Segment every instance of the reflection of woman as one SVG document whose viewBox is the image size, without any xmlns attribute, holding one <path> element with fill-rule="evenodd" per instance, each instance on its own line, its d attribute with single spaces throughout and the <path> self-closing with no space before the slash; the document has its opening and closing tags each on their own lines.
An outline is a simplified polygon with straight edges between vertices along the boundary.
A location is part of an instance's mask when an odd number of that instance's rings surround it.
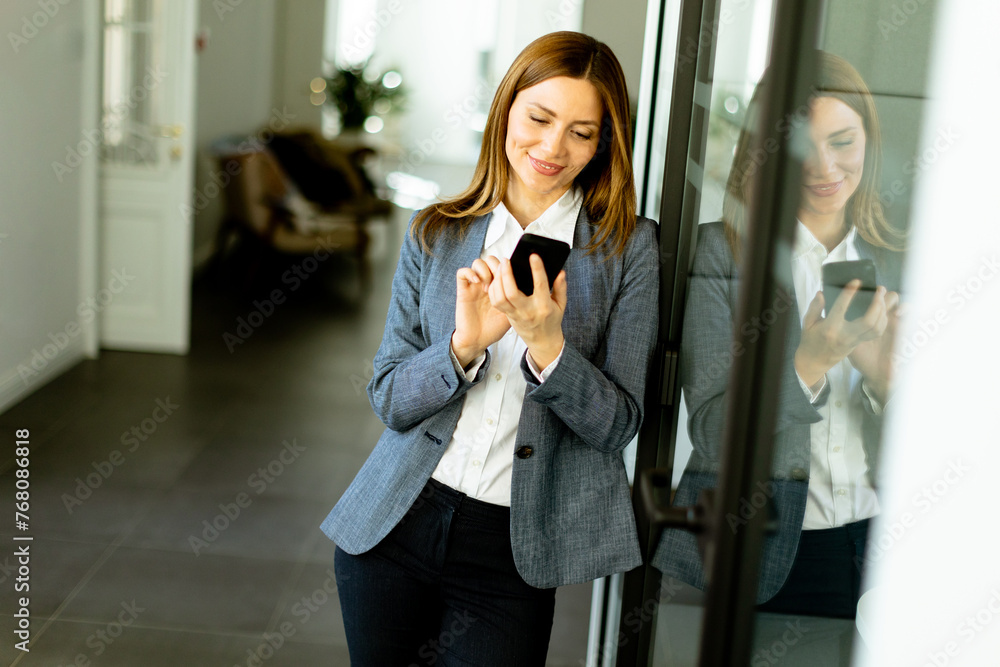
<svg viewBox="0 0 1000 667">
<path fill-rule="evenodd" d="M 418 213 L 402 248 L 383 339 L 368 389 L 373 408 L 389 429 L 322 527 L 337 544 L 336 569 L 352 665 L 400 664 L 543 665 L 551 629 L 555 586 L 586 581 L 637 566 L 641 560 L 621 451 L 638 430 L 646 371 L 655 337 L 658 276 L 654 223 L 636 218 L 626 88 L 620 65 L 606 45 L 578 33 L 555 33 L 536 40 L 519 55 L 500 85 L 492 106 L 473 183 L 464 194 Z M 572 253 L 550 292 L 539 257 L 531 257 L 536 289 L 530 297 L 516 289 L 508 258 L 525 231 L 570 242 Z"/>
<path fill-rule="evenodd" d="M 758 596 L 765 610 L 853 617 L 858 596 L 868 519 L 879 512 L 873 484 L 879 425 L 890 390 L 890 347 L 897 315 L 898 295 L 884 288 L 898 285 L 900 237 L 885 220 L 878 197 L 881 158 L 879 122 L 873 100 L 859 74 L 845 60 L 821 52 L 820 83 L 809 103 L 808 144 L 812 147 L 804 159 L 796 241 L 790 257 L 795 299 L 777 297 L 773 306 L 775 312 L 791 308 L 801 326 L 789 325 L 782 385 L 777 389 L 778 412 L 772 482 L 746 503 L 741 515 L 726 518 L 734 530 L 771 495 L 781 526 L 765 543 Z M 743 132 L 727 186 L 723 222 L 700 226 L 682 339 L 682 381 L 690 416 L 689 428 L 694 450 L 675 497 L 677 505 L 693 505 L 701 489 L 715 486 L 727 386 L 734 329 L 739 339 L 754 340 L 776 314 L 765 312 L 747 322 L 734 322 L 740 248 L 744 225 L 743 211 L 756 169 L 748 132 Z M 843 315 L 858 286 L 851 284 L 834 304 L 823 303 L 821 273 L 823 263 L 862 259 L 874 260 L 879 286 L 869 310 L 859 319 L 847 321 Z M 663 571 L 702 587 L 705 581 L 694 539 L 677 531 L 666 531 L 653 563 Z"/>
</svg>

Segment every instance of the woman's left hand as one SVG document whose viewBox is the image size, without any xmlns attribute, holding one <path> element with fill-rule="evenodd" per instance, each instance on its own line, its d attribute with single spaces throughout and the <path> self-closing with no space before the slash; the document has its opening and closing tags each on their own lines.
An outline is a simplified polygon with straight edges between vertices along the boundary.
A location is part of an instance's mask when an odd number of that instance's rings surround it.
<svg viewBox="0 0 1000 667">
<path fill-rule="evenodd" d="M 489 297 L 493 307 L 505 314 L 518 335 L 526 344 L 532 359 L 541 371 L 556 359 L 562 350 L 564 340 L 561 324 L 567 301 L 567 288 L 565 271 L 561 271 L 554 282 L 550 293 L 547 275 L 541 258 L 533 253 L 529 258 L 533 278 L 534 290 L 532 296 L 525 295 L 517 287 L 509 259 L 486 258 L 495 277 L 489 287 Z"/>
<path fill-rule="evenodd" d="M 848 356 L 850 362 L 864 377 L 867 385 L 881 403 L 885 404 L 889 395 L 893 373 L 893 350 L 900 314 L 899 293 L 889 291 L 885 296 L 887 325 L 881 336 L 858 344 Z"/>
</svg>

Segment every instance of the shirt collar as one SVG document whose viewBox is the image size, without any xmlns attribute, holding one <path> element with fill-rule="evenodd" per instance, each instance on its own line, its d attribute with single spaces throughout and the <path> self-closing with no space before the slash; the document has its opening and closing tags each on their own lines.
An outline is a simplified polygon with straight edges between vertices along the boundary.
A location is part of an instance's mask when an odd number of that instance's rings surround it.
<svg viewBox="0 0 1000 667">
<path fill-rule="evenodd" d="M 583 203 L 583 192 L 579 187 L 572 187 L 534 221 L 524 228 L 523 233 L 531 233 L 566 242 L 572 248 L 576 223 Z M 485 238 L 484 247 L 488 247 L 499 240 L 509 222 L 519 228 L 521 227 L 501 202 L 493 212 Z"/>
<path fill-rule="evenodd" d="M 856 228 L 852 226 L 848 233 L 838 246 L 828 252 L 823 244 L 817 240 L 810 230 L 802 222 L 797 220 L 797 228 L 792 256 L 793 260 L 798 259 L 808 254 L 814 254 L 823 259 L 835 255 L 840 256 L 842 261 L 852 254 L 850 250 L 854 248 L 856 233 Z"/>
</svg>

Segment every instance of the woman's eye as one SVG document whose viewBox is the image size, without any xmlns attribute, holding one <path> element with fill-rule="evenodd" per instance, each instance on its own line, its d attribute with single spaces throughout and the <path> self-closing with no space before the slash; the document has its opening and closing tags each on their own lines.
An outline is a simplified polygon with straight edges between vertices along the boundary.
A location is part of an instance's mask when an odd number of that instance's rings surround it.
<svg viewBox="0 0 1000 667">
<path fill-rule="evenodd" d="M 838 148 L 844 148 L 853 145 L 854 141 L 853 139 L 848 140 L 839 142 L 835 142 L 833 145 Z"/>
<path fill-rule="evenodd" d="M 592 135 L 584 133 L 580 133 L 579 132 L 575 133 L 577 137 L 581 139 L 581 140 L 588 141 L 592 138 Z"/>
<path fill-rule="evenodd" d="M 545 119 L 533 116 L 529 116 L 530 120 L 538 124 L 546 124 L 547 122 Z"/>
</svg>

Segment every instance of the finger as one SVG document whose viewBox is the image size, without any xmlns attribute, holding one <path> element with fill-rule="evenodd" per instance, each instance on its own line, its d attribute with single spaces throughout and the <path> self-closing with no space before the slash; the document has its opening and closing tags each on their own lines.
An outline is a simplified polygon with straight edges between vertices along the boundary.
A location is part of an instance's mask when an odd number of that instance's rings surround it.
<svg viewBox="0 0 1000 667">
<path fill-rule="evenodd" d="M 552 297 L 561 311 L 565 311 L 567 300 L 567 292 L 568 290 L 565 270 L 561 270 L 553 284 Z"/>
<path fill-rule="evenodd" d="M 513 273 L 511 263 L 509 259 L 504 259 L 501 264 L 500 271 L 500 277 L 504 292 L 508 301 L 514 305 L 512 300 L 521 297 L 525 296 L 517 286 Z"/>
<path fill-rule="evenodd" d="M 803 329 L 809 329 L 822 319 L 821 314 L 825 304 L 825 300 L 822 291 L 819 291 L 809 305 L 803 320 Z"/>
<path fill-rule="evenodd" d="M 885 298 L 887 311 L 891 312 L 895 312 L 898 310 L 900 303 L 900 297 L 898 293 L 894 291 L 886 292 Z"/>
<path fill-rule="evenodd" d="M 836 316 L 841 319 L 844 319 L 848 308 L 851 301 L 859 289 L 862 283 L 860 279 L 854 279 L 847 283 L 836 300 L 827 311 L 827 317 Z"/>
<path fill-rule="evenodd" d="M 534 293 L 547 294 L 551 291 L 546 270 L 542 259 L 537 253 L 532 253 L 529 257 L 529 262 L 532 274 Z"/>
<path fill-rule="evenodd" d="M 490 271 L 491 278 L 490 279 L 489 290 L 491 301 L 493 300 L 494 296 L 497 292 L 495 287 L 493 286 L 501 283 L 501 260 L 495 256 L 490 255 L 486 257 L 484 261 Z M 504 298 L 502 289 L 499 290 L 500 298 Z"/>
<path fill-rule="evenodd" d="M 511 273 L 508 260 L 503 260 L 494 272 L 494 278 L 489 287 L 488 293 L 491 304 L 503 313 L 509 313 L 513 310 L 513 306 L 510 301 L 509 296 L 511 292 L 507 289 L 506 284 L 504 271 Z M 515 284 L 513 293 L 517 293 Z M 513 283 L 512 273 L 510 278 Z"/>
<path fill-rule="evenodd" d="M 871 304 L 860 321 L 865 324 L 874 329 L 879 329 L 878 336 L 885 327 L 887 309 L 885 296 L 887 289 L 883 286 L 879 286 L 874 293 Z"/>
<path fill-rule="evenodd" d="M 456 280 L 460 287 L 464 286 L 463 283 L 468 284 L 480 283 L 480 279 L 472 269 L 467 267 L 463 267 L 458 270 L 456 274 Z"/>
<path fill-rule="evenodd" d="M 488 263 L 482 259 L 476 259 L 471 266 L 472 270 L 478 277 L 481 282 L 488 283 L 492 281 L 493 277 L 493 273 Z"/>
<path fill-rule="evenodd" d="M 495 276 L 497 273 L 498 275 L 501 263 L 500 259 L 495 256 L 491 255 L 485 258 L 485 260 L 478 260 L 481 261 L 485 261 L 488 267 Z"/>
</svg>

